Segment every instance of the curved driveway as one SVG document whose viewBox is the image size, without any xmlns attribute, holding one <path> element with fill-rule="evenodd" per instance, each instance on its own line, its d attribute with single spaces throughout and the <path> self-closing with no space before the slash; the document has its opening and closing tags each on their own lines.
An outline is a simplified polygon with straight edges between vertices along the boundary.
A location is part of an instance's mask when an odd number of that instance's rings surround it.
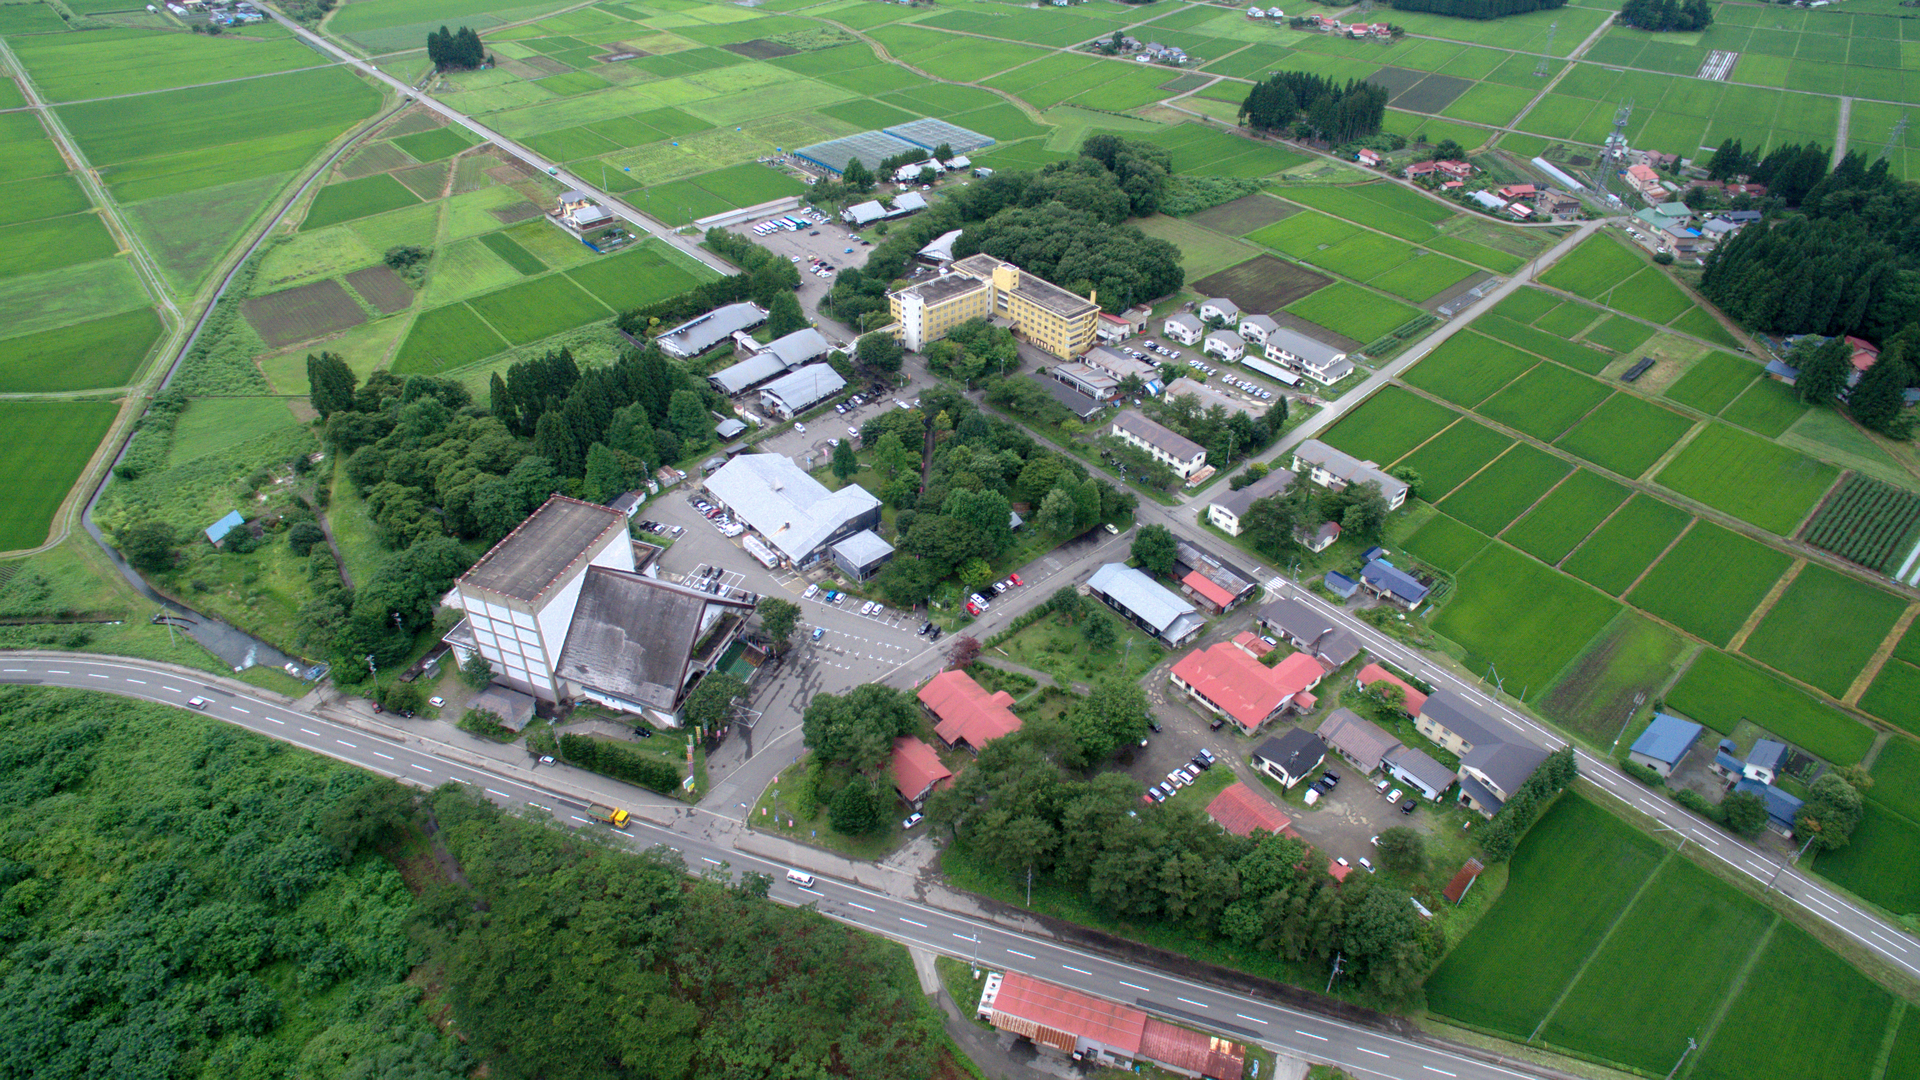
<svg viewBox="0 0 1920 1080">
<path fill-rule="evenodd" d="M 700 835 L 714 815 L 656 798 L 639 812 L 671 816 L 666 825 L 637 820 L 628 835 L 637 848 L 663 844 L 680 853 L 692 871 L 721 866 L 773 876 L 772 897 L 783 904 L 813 904 L 830 918 L 904 943 L 997 969 L 1011 969 L 1312 1060 L 1333 1063 L 1356 1075 L 1404 1080 L 1511 1080 L 1558 1075 L 1509 1067 L 1478 1053 L 1337 1020 L 1217 988 L 845 882 L 818 877 L 812 890 L 788 883 L 783 865 L 708 841 Z M 527 804 L 581 827 L 598 827 L 583 815 L 590 797 L 568 790 L 568 770 L 555 769 L 543 781 L 509 777 L 493 763 L 448 760 L 448 748 L 371 732 L 306 714 L 217 678 L 157 663 L 109 657 L 0 653 L 0 682 L 93 690 L 184 708 L 192 697 L 206 698 L 207 716 L 421 787 L 453 781 L 472 785 L 502 805 Z"/>
</svg>

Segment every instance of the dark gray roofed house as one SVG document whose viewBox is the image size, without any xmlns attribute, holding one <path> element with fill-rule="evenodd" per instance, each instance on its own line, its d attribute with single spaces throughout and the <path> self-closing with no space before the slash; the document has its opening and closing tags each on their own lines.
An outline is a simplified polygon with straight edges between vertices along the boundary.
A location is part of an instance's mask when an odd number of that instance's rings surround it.
<svg viewBox="0 0 1920 1080">
<path fill-rule="evenodd" d="M 1205 622 L 1194 606 L 1154 581 L 1143 572 L 1120 563 L 1108 563 L 1101 566 L 1088 581 L 1089 590 L 1099 599 L 1169 646 L 1177 647 L 1199 633 Z"/>
<path fill-rule="evenodd" d="M 893 556 L 895 548 L 869 529 L 855 533 L 833 545 L 832 554 L 837 566 L 856 581 L 865 581 L 880 569 L 883 564 Z"/>
<path fill-rule="evenodd" d="M 1461 783 L 1461 800 L 1488 817 L 1496 813 L 1548 756 L 1548 752 L 1530 744 L 1516 741 L 1480 745 L 1462 758 L 1459 776 Z"/>
<path fill-rule="evenodd" d="M 729 339 L 733 333 L 757 327 L 766 321 L 767 313 L 753 304 L 744 302 L 724 306 L 685 322 L 659 335 L 657 340 L 662 350 L 674 358 L 689 359 Z"/>
<path fill-rule="evenodd" d="M 789 370 L 778 354 L 767 349 L 753 355 L 708 376 L 708 382 L 723 394 L 730 396 L 744 392 Z"/>
<path fill-rule="evenodd" d="M 1384 755 L 1382 765 L 1390 775 L 1420 790 L 1424 798 L 1430 801 L 1438 800 L 1454 782 L 1455 774 L 1423 751 L 1402 745 Z"/>
<path fill-rule="evenodd" d="M 1046 378 L 1036 373 L 1033 377 L 1053 399 L 1082 420 L 1087 420 L 1100 411 L 1103 407 L 1100 401 L 1065 384 L 1054 378 Z"/>
<path fill-rule="evenodd" d="M 1358 656 L 1362 650 L 1360 643 L 1351 633 L 1337 626 L 1329 616 L 1320 613 L 1299 599 L 1284 596 L 1262 607 L 1257 616 L 1258 623 L 1270 633 L 1299 649 L 1312 653 L 1337 670 Z"/>
<path fill-rule="evenodd" d="M 1330 748 L 1360 768 L 1369 771 L 1380 767 L 1388 754 L 1400 746 L 1400 742 L 1385 730 L 1344 708 L 1336 708 L 1322 723 L 1317 732 Z"/>
<path fill-rule="evenodd" d="M 1243 529 L 1242 520 L 1254 501 L 1286 491 L 1296 478 L 1294 472 L 1276 467 L 1265 476 L 1237 491 L 1223 491 L 1214 496 L 1208 506 L 1208 520 L 1232 536 L 1239 536 Z"/>
<path fill-rule="evenodd" d="M 1408 492 L 1406 483 L 1390 475 L 1373 463 L 1360 460 L 1316 439 L 1308 439 L 1293 449 L 1293 470 L 1308 476 L 1314 484 L 1338 491 L 1351 484 L 1377 483 L 1390 509 L 1397 509 L 1405 502 Z"/>
<path fill-rule="evenodd" d="M 1182 479 L 1189 479 L 1205 465 L 1206 451 L 1199 444 L 1136 412 L 1129 410 L 1118 415 L 1113 421 L 1111 433 L 1130 445 L 1142 450 L 1166 466 Z"/>
<path fill-rule="evenodd" d="M 1304 779 L 1324 760 L 1327 748 L 1325 743 L 1316 733 L 1294 727 L 1281 736 L 1267 739 L 1252 753 L 1252 764 L 1286 787 L 1291 788 Z"/>
<path fill-rule="evenodd" d="M 535 699 L 528 695 L 497 683 L 491 683 L 467 703 L 469 709 L 492 713 L 500 718 L 500 725 L 514 732 L 522 731 L 532 718 L 535 711 Z"/>
<path fill-rule="evenodd" d="M 1223 593 L 1232 596 L 1235 605 L 1253 594 L 1258 587 L 1253 574 L 1187 541 L 1177 539 L 1173 578 L 1184 582 L 1190 574 L 1198 573 Z"/>
<path fill-rule="evenodd" d="M 588 569 L 557 669 L 558 675 L 579 687 L 582 695 L 631 712 L 641 707 L 666 713 L 675 711 L 694 672 L 707 670 L 738 634 L 754 605 L 632 573 L 595 566 Z"/>
<path fill-rule="evenodd" d="M 1342 600 L 1350 599 L 1359 589 L 1359 584 L 1346 576 L 1335 571 L 1327 571 L 1323 578 L 1323 586 L 1330 592 Z"/>
<path fill-rule="evenodd" d="M 830 344 L 820 331 L 810 326 L 801 328 L 774 340 L 767 345 L 764 351 L 774 353 L 788 368 L 794 368 L 826 356 L 830 350 Z"/>
<path fill-rule="evenodd" d="M 1416 727 L 1422 735 L 1456 755 L 1463 755 L 1476 747 L 1513 739 L 1509 729 L 1454 692 L 1442 689 L 1428 696 L 1417 712 Z"/>
</svg>

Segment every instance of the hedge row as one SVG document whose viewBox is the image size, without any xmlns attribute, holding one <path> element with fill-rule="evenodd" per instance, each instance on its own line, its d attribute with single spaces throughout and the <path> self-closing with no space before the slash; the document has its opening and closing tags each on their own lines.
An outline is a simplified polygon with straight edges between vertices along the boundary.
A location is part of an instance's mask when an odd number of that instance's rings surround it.
<svg viewBox="0 0 1920 1080">
<path fill-rule="evenodd" d="M 678 796 L 683 777 L 679 769 L 661 759 L 634 753 L 616 744 L 594 739 L 585 735 L 566 734 L 559 736 L 559 749 L 569 763 L 670 796 Z"/>
</svg>

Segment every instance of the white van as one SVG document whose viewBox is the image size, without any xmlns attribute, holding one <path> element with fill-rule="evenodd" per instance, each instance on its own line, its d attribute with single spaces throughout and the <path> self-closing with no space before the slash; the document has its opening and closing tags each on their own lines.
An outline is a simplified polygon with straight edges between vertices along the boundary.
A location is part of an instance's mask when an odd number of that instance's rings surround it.
<svg viewBox="0 0 1920 1080">
<path fill-rule="evenodd" d="M 816 882 L 813 876 L 798 870 L 790 869 L 787 873 L 787 880 L 791 883 L 804 888 L 812 888 Z"/>
</svg>

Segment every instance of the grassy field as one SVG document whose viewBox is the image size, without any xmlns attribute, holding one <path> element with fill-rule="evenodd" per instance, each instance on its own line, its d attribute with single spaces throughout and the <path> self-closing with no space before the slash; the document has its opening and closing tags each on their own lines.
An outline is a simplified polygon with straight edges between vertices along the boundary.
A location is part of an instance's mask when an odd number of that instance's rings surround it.
<svg viewBox="0 0 1920 1080">
<path fill-rule="evenodd" d="M 1833 1077 L 1871 1075 L 1885 1038 L 1894 998 L 1798 927 L 1781 923 L 1755 964 L 1755 971 L 1728 1008 L 1720 1032 L 1689 1075 L 1700 1080 L 1741 1080 L 1762 1075 L 1779 1080 L 1826 1080 Z"/>
<path fill-rule="evenodd" d="M 48 393 L 121 386 L 128 384 L 162 331 L 160 320 L 151 308 L 140 308 L 103 318 L 0 340 L 0 393 Z"/>
<path fill-rule="evenodd" d="M 1753 383 L 1720 413 L 1723 419 L 1771 438 L 1779 437 L 1806 413 L 1809 407 L 1798 400 L 1792 388 L 1773 379 L 1760 379 Z"/>
<path fill-rule="evenodd" d="M 1894 912 L 1920 911 L 1920 867 L 1915 866 L 1915 853 L 1920 851 L 1920 824 L 1895 814 L 1870 796 L 1865 805 L 1865 814 L 1844 849 L 1822 852 L 1812 861 L 1815 871 L 1863 898 Z M 1910 1026 L 1920 1021 L 1909 1019 Z"/>
<path fill-rule="evenodd" d="M 549 267 L 503 232 L 492 232 L 479 237 L 478 241 L 522 275 L 533 275 L 545 272 Z"/>
<path fill-rule="evenodd" d="M 1605 631 L 1575 660 L 1539 703 L 1541 712 L 1597 747 L 1607 748 L 1621 735 L 1624 718 L 1638 711 L 1643 702 L 1656 698 L 1692 646 L 1676 633 L 1630 609 L 1623 609 Z"/>
<path fill-rule="evenodd" d="M 318 229 L 350 220 L 367 217 L 419 203 L 421 199 L 389 174 L 381 173 L 359 179 L 336 183 L 323 188 L 315 197 L 302 224 L 301 229 Z"/>
<path fill-rule="evenodd" d="M 1525 1037 L 1540 1023 L 1582 962 L 1592 953 L 1664 855 L 1656 844 L 1578 796 L 1567 795 L 1556 802 L 1528 834 L 1513 857 L 1507 887 L 1484 918 L 1446 956 L 1426 982 L 1431 1011 L 1480 1027 Z"/>
<path fill-rule="evenodd" d="M 1457 590 L 1434 620 L 1435 631 L 1467 648 L 1466 667 L 1483 672 L 1489 662 L 1495 664 L 1508 692 L 1530 701 L 1544 694 L 1554 678 L 1612 618 L 1619 608 L 1614 600 L 1523 556 L 1502 544 L 1489 546 L 1457 575 Z"/>
<path fill-rule="evenodd" d="M 611 317 L 612 312 L 564 275 L 553 275 L 485 294 L 470 301 L 469 306 L 486 320 L 513 345 L 526 344 L 599 319 Z"/>
<path fill-rule="evenodd" d="M 180 417 L 169 459 L 169 466 L 176 466 L 229 448 L 295 424 L 295 420 L 284 399 L 269 397 L 196 398 Z"/>
<path fill-rule="evenodd" d="M 1490 313 L 1475 320 L 1473 325 L 1480 332 L 1590 375 L 1596 375 L 1615 358 L 1612 353 L 1592 348 Z"/>
<path fill-rule="evenodd" d="M 1537 358 L 1468 329 L 1453 336 L 1405 373 L 1406 382 L 1463 407 L 1472 408 L 1536 365 Z"/>
<path fill-rule="evenodd" d="M 0 278 L 20 276 L 54 270 L 100 259 L 115 254 L 119 248 L 99 217 L 89 212 L 50 219 L 37 220 L 0 228 Z"/>
<path fill-rule="evenodd" d="M 1875 740 L 1872 730 L 1848 716 L 1728 653 L 1704 649 L 1667 695 L 1668 706 L 1722 733 L 1730 734 L 1741 720 L 1751 720 L 1762 728 L 1838 766 L 1859 762 Z"/>
<path fill-rule="evenodd" d="M 1526 444 L 1517 444 L 1457 489 L 1440 504 L 1442 509 L 1469 525 L 1489 534 L 1497 534 L 1528 509 L 1566 476 L 1573 468 L 1563 460 Z"/>
<path fill-rule="evenodd" d="M 1419 561 L 1449 574 L 1456 574 L 1490 543 L 1488 536 L 1442 513 L 1436 513 L 1403 541 L 1401 545 Z"/>
<path fill-rule="evenodd" d="M 1859 701 L 1859 706 L 1863 711 L 1915 734 L 1920 734 L 1920 668 L 1901 660 L 1889 658 Z"/>
<path fill-rule="evenodd" d="M 1546 1043 L 1571 1047 L 1656 1074 L 1679 1058 L 1688 1038 L 1702 1033 L 1733 979 L 1775 918 L 1772 914 L 1683 859 L 1667 859 L 1594 956 L 1541 1034 Z M 1657 941 L 1661 988 L 1659 994 L 1642 993 L 1651 951 Z M 1737 1028 L 1726 1033 L 1735 1042 L 1743 1033 Z M 1778 970 L 1795 984 L 1791 968 Z"/>
<path fill-rule="evenodd" d="M 568 276 L 616 312 L 640 307 L 679 293 L 715 276 L 711 270 L 694 262 L 658 240 L 649 240 L 625 252 L 569 271 Z"/>
<path fill-rule="evenodd" d="M 1788 536 L 1838 477 L 1839 470 L 1805 455 L 1722 424 L 1711 424 L 1682 449 L 1658 474 L 1655 480 L 1673 490 L 1779 535 Z"/>
<path fill-rule="evenodd" d="M 1542 283 L 1591 300 L 1600 300 L 1617 285 L 1648 264 L 1607 233 L 1602 232 L 1590 237 L 1540 276 Z"/>
<path fill-rule="evenodd" d="M 1666 389 L 1665 396 L 1714 416 L 1725 408 L 1758 378 L 1762 371 L 1761 366 L 1727 353 L 1710 352 L 1694 363 L 1680 379 Z"/>
<path fill-rule="evenodd" d="M 1601 383 L 1554 364 L 1539 364 L 1480 404 L 1476 410 L 1485 417 L 1546 442 L 1552 442 L 1613 393 Z"/>
<path fill-rule="evenodd" d="M 1920 742 L 1896 736 L 1887 740 L 1880 748 L 1871 771 L 1875 783 L 1868 797 L 1912 821 L 1920 822 Z"/>
<path fill-rule="evenodd" d="M 1630 602 L 1714 644 L 1725 646 L 1792 561 L 1786 554 L 1701 519 L 1661 560 L 1626 598 Z"/>
<path fill-rule="evenodd" d="M 54 103 L 165 90 L 207 82 L 212 71 L 220 78 L 234 79 L 320 66 L 324 62 L 316 52 L 294 40 L 246 41 L 230 36 L 216 37 L 126 29 L 111 29 L 71 35 L 15 39 L 12 46 L 43 95 Z"/>
<path fill-rule="evenodd" d="M 1399 462 L 1396 467 L 1406 467 L 1418 472 L 1422 478 L 1421 497 L 1436 503 L 1514 443 L 1512 439 L 1472 419 L 1462 419 Z"/>
<path fill-rule="evenodd" d="M 1627 393 L 1616 393 L 1560 438 L 1555 445 L 1625 477 L 1638 479 L 1695 424 L 1692 419 Z"/>
<path fill-rule="evenodd" d="M 1908 606 L 1905 599 L 1823 566 L 1808 564 L 1801 571 L 1742 646 L 1744 654 L 1819 688 L 1837 699 L 1843 695 Z"/>
<path fill-rule="evenodd" d="M 1584 468 L 1577 471 L 1502 535 L 1507 542 L 1551 565 L 1557 565 L 1628 497 L 1628 489 Z"/>
<path fill-rule="evenodd" d="M 423 312 L 416 320 L 394 359 L 392 369 L 399 374 L 434 374 L 459 367 L 502 351 L 508 345 L 465 304 L 458 304 Z"/>
<path fill-rule="evenodd" d="M 1351 411 L 1327 432 L 1323 441 L 1362 459 L 1384 464 L 1394 462 L 1459 418 L 1459 413 L 1396 386 L 1386 386 Z"/>
<path fill-rule="evenodd" d="M 32 433 L 34 437 L 9 439 L 4 468 L 0 473 L 0 550 L 31 548 L 46 541 L 54 515 L 120 410 L 117 403 L 109 401 L 0 401 L 0 430 Z"/>
</svg>

